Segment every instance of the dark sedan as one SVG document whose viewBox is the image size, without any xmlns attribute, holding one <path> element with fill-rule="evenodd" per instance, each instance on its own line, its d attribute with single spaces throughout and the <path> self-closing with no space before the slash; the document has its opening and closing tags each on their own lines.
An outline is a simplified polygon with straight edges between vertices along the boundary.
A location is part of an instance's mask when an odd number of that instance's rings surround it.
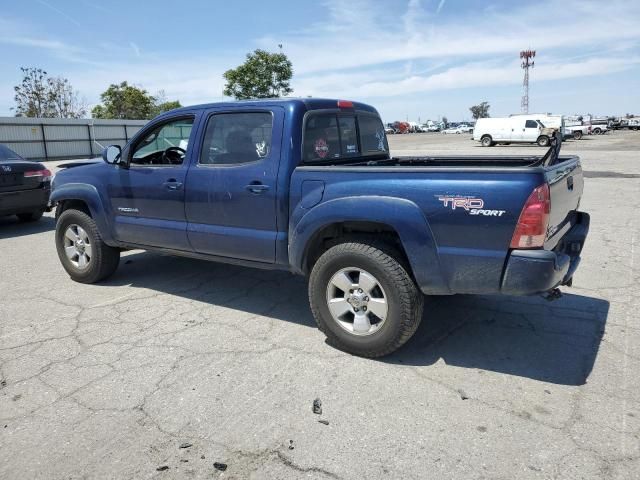
<svg viewBox="0 0 640 480">
<path fill-rule="evenodd" d="M 0 216 L 15 215 L 22 221 L 35 221 L 41 218 L 47 207 L 50 194 L 52 174 L 43 164 L 37 162 L 25 160 L 6 146 L 0 144 Z"/>
</svg>

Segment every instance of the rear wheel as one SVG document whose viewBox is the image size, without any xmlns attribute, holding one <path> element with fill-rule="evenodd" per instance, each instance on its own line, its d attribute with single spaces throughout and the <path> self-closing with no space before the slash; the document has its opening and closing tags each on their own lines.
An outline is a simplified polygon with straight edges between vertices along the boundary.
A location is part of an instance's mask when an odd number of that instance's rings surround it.
<svg viewBox="0 0 640 480">
<path fill-rule="evenodd" d="M 548 136 L 543 135 L 539 137 L 538 138 L 536 143 L 540 146 L 543 147 L 545 147 L 549 146 L 550 142 L 550 140 Z"/>
<path fill-rule="evenodd" d="M 488 135 L 486 135 L 481 138 L 481 145 L 484 147 L 489 147 L 493 145 L 492 137 Z"/>
<path fill-rule="evenodd" d="M 599 128 L 595 128 L 593 131 L 594 134 L 601 134 L 602 132 L 603 131 Z"/>
<path fill-rule="evenodd" d="M 33 222 L 38 220 L 42 217 L 44 212 L 42 210 L 38 210 L 33 212 L 17 214 L 18 219 L 22 222 Z"/>
<path fill-rule="evenodd" d="M 58 219 L 56 226 L 56 247 L 59 258 L 64 268 L 73 280 L 83 283 L 94 283 L 106 278 L 114 273 L 119 263 L 120 253 L 119 249 L 111 247 L 104 243 L 100 235 L 95 221 L 84 212 L 78 210 L 70 209 L 64 211 Z"/>
<path fill-rule="evenodd" d="M 423 297 L 407 270 L 397 258 L 398 254 L 382 245 L 355 242 L 336 245 L 325 252 L 314 265 L 309 279 L 309 297 L 313 314 L 320 329 L 336 347 L 353 354 L 368 357 L 378 357 L 392 353 L 406 342 L 417 330 L 422 317 Z"/>
<path fill-rule="evenodd" d="M 578 130 L 573 132 L 573 137 L 575 140 L 579 140 L 581 139 L 583 135 L 582 131 Z"/>
</svg>

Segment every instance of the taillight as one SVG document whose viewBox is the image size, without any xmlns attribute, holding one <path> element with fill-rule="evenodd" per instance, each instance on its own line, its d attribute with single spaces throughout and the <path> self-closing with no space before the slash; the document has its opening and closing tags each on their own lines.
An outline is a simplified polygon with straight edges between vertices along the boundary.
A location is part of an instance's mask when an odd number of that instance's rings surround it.
<svg viewBox="0 0 640 480">
<path fill-rule="evenodd" d="M 550 211 L 550 193 L 548 184 L 544 184 L 535 188 L 527 200 L 522 210 L 513 235 L 510 246 L 512 248 L 536 248 L 544 246 L 549 221 Z"/>
<path fill-rule="evenodd" d="M 52 172 L 48 169 L 42 169 L 44 170 L 28 171 L 24 172 L 24 177 L 27 178 L 36 178 L 41 177 L 38 179 L 42 182 L 44 182 L 51 181 L 52 177 Z"/>
</svg>

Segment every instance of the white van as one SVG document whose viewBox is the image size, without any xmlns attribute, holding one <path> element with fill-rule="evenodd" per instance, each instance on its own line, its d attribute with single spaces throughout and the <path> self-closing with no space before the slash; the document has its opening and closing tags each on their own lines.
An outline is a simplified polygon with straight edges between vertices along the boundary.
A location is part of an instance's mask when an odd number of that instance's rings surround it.
<svg viewBox="0 0 640 480">
<path fill-rule="evenodd" d="M 537 114 L 511 114 L 510 117 L 514 117 L 530 119 L 536 120 L 542 123 L 545 127 L 552 128 L 557 130 L 561 132 L 563 139 L 566 133 L 565 129 L 566 123 L 566 118 L 562 115 L 556 115 L 548 113 L 539 113 Z"/>
<path fill-rule="evenodd" d="M 539 120 L 518 115 L 518 116 L 499 118 L 482 118 L 477 120 L 473 133 L 473 139 L 480 142 L 484 147 L 492 146 L 498 143 L 504 144 L 517 143 L 536 143 L 540 146 L 546 147 L 550 144 L 550 140 L 554 133 L 554 127 L 549 128 Z"/>
</svg>

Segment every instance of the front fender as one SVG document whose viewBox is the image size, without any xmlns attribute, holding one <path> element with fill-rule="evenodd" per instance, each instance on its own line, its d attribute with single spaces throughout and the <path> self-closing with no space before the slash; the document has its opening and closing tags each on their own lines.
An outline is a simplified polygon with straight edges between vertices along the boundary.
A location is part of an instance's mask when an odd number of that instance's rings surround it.
<svg viewBox="0 0 640 480">
<path fill-rule="evenodd" d="M 304 264 L 307 248 L 316 233 L 331 225 L 350 221 L 381 223 L 393 229 L 399 236 L 418 285 L 424 293 L 435 294 L 445 294 L 450 293 L 441 270 L 437 252 L 437 247 L 430 227 L 420 208 L 410 200 L 392 197 L 373 196 L 352 197 L 333 199 L 320 204 L 307 211 L 296 224 L 290 227 L 289 261 L 294 270 L 301 274 L 305 271 Z"/>
<path fill-rule="evenodd" d="M 108 225 L 107 218 L 107 212 L 96 187 L 90 184 L 80 183 L 67 183 L 59 186 L 55 186 L 51 194 L 50 199 L 51 204 L 54 205 L 59 202 L 67 200 L 79 200 L 84 202 L 88 207 L 92 217 L 96 223 L 103 240 L 110 246 L 115 246 L 117 242 L 115 242 L 112 232 Z"/>
</svg>

